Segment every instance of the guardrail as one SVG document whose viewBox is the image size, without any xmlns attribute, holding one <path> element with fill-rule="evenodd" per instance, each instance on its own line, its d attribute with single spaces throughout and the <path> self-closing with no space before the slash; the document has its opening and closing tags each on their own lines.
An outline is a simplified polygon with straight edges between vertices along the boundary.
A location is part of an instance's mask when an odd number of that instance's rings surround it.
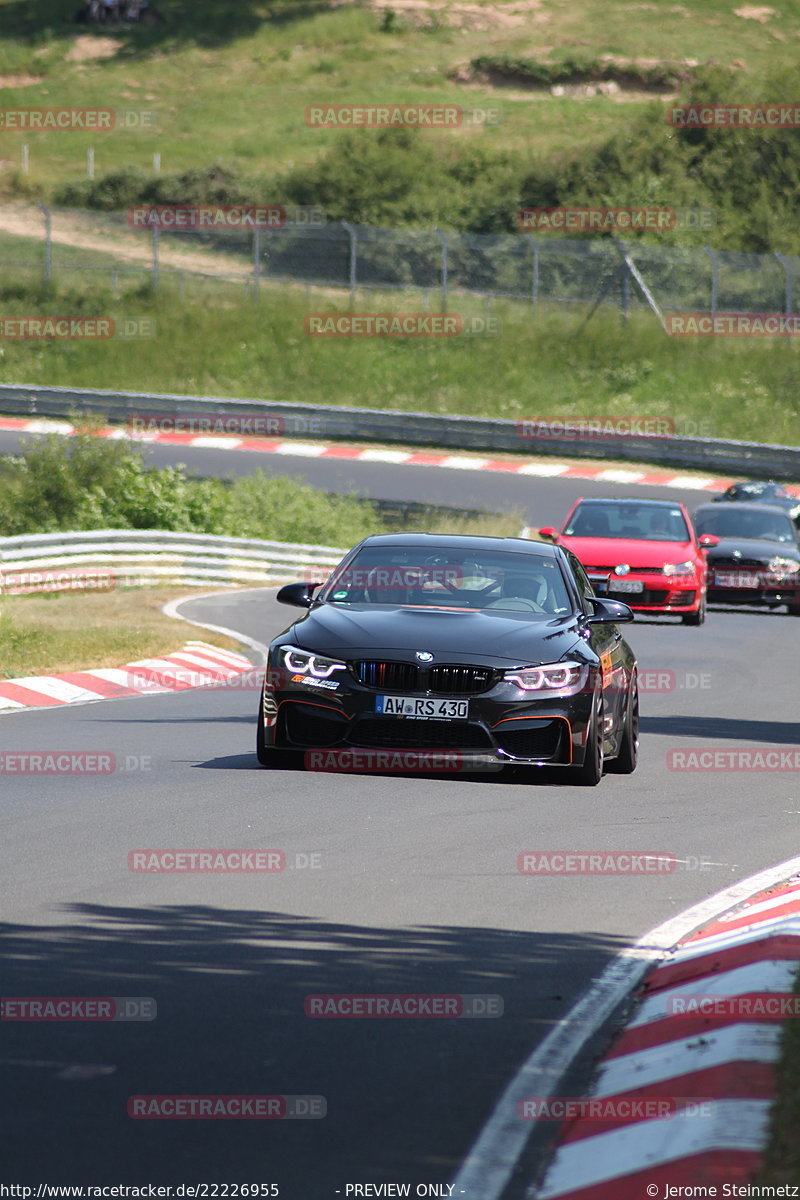
<svg viewBox="0 0 800 1200">
<path fill-rule="evenodd" d="M 266 586 L 296 579 L 324 579 L 346 551 L 332 547 L 148 530 L 102 530 L 24 535 L 0 539 L 0 594 L 28 591 L 106 590 L 111 586 L 179 585 L 184 586 Z"/>
<path fill-rule="evenodd" d="M 685 436 L 650 436 L 622 434 L 598 440 L 592 437 L 525 437 L 518 421 L 355 408 L 325 408 L 311 404 L 62 388 L 0 384 L 0 410 L 9 414 L 67 419 L 76 412 L 102 415 L 114 423 L 131 423 L 137 417 L 205 418 L 234 421 L 240 434 L 247 433 L 247 420 L 262 422 L 254 431 L 271 437 L 344 440 L 482 451 L 487 454 L 510 453 L 544 457 L 563 456 L 645 462 L 694 469 L 715 475 L 722 473 L 800 481 L 800 448 L 776 445 Z"/>
</svg>

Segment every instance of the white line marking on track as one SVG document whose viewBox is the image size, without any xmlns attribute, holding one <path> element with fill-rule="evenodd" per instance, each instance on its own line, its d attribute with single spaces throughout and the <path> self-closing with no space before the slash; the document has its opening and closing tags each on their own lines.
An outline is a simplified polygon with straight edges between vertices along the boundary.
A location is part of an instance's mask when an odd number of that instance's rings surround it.
<svg viewBox="0 0 800 1200">
<path fill-rule="evenodd" d="M 644 476 L 643 472 L 634 471 L 622 469 L 607 469 L 599 472 L 596 477 L 596 481 L 602 481 L 622 483 L 637 482 L 643 480 Z"/>
<path fill-rule="evenodd" d="M 463 456 L 449 456 L 442 459 L 438 466 L 443 468 L 458 469 L 483 469 L 490 460 L 487 458 L 475 458 Z"/>
<path fill-rule="evenodd" d="M 508 1085 L 453 1181 L 455 1196 L 462 1190 L 483 1200 L 497 1200 L 505 1187 L 536 1125 L 536 1121 L 519 1121 L 517 1103 L 526 1096 L 549 1097 L 575 1057 L 621 1002 L 639 982 L 650 966 L 663 959 L 675 944 L 740 902 L 797 874 L 800 870 L 800 856 L 757 873 L 711 896 L 651 930 L 630 947 L 614 958 L 573 1007 L 540 1042 Z"/>
<path fill-rule="evenodd" d="M 699 479 L 687 476 L 672 477 L 668 482 L 668 486 L 675 488 L 703 490 L 709 489 L 715 482 L 711 479 Z"/>
<path fill-rule="evenodd" d="M 212 591 L 170 601 L 160 609 L 168 616 L 210 631 L 227 636 L 248 646 L 258 654 L 257 666 L 265 665 L 268 657 L 268 649 L 266 645 L 236 630 L 212 624 L 192 620 L 182 615 L 179 610 L 186 602 L 211 598 L 217 596 L 225 596 L 225 592 Z M 236 595 L 241 595 L 247 592 L 273 592 L 272 588 L 253 588 L 239 590 Z"/>
<path fill-rule="evenodd" d="M 383 462 L 400 464 L 406 462 L 413 452 L 387 449 L 367 449 L 358 454 L 358 460 L 368 462 Z"/>
<path fill-rule="evenodd" d="M 547 477 L 561 475 L 571 468 L 566 464 L 542 463 L 533 463 L 518 467 L 517 474 Z"/>
<path fill-rule="evenodd" d="M 239 447 L 242 443 L 242 439 L 232 436 L 209 436 L 198 436 L 192 439 L 191 445 L 195 447 L 206 448 L 235 449 Z"/>
<path fill-rule="evenodd" d="M 278 446 L 274 452 L 283 455 L 312 457 L 316 457 L 325 453 L 327 449 L 326 445 L 296 442 L 285 442 Z"/>
</svg>

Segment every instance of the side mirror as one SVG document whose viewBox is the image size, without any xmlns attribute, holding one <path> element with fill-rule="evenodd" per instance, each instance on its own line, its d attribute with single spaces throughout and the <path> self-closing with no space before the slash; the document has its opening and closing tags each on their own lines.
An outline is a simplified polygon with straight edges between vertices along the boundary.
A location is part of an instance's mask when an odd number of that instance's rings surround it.
<svg viewBox="0 0 800 1200">
<path fill-rule="evenodd" d="M 558 536 L 558 531 L 553 527 L 542 527 L 538 532 L 540 536 L 548 540 L 556 541 Z"/>
<path fill-rule="evenodd" d="M 586 618 L 586 624 L 599 624 L 632 622 L 634 618 L 633 610 L 626 604 L 622 602 L 605 598 L 595 598 L 593 602 L 594 612 Z"/>
<path fill-rule="evenodd" d="M 698 542 L 699 546 L 703 549 L 709 549 L 720 544 L 721 539 L 717 536 L 712 534 L 704 534 L 699 537 Z"/>
<path fill-rule="evenodd" d="M 310 607 L 313 601 L 312 589 L 321 585 L 315 583 L 298 582 L 285 585 L 278 591 L 276 598 L 279 603 L 290 605 L 295 607 L 306 608 Z"/>
</svg>

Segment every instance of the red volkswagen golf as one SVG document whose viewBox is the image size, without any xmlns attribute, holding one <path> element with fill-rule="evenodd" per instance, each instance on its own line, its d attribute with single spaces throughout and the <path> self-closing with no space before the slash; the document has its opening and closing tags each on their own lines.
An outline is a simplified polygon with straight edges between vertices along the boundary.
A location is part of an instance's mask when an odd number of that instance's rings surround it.
<svg viewBox="0 0 800 1200">
<path fill-rule="evenodd" d="M 705 618 L 708 569 L 703 551 L 720 540 L 707 534 L 698 540 L 683 504 L 674 501 L 626 499 L 581 499 L 574 505 L 560 533 L 552 527 L 541 528 L 540 535 L 566 546 L 578 556 L 599 593 L 622 600 L 639 613 L 678 613 L 686 625 L 701 625 Z"/>
</svg>

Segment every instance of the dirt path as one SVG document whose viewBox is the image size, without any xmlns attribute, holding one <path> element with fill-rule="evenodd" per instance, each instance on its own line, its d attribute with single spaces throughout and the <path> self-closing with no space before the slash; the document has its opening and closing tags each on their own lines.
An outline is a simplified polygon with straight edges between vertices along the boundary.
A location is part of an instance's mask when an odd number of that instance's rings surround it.
<svg viewBox="0 0 800 1200">
<path fill-rule="evenodd" d="M 134 232 L 118 227 L 97 228 L 97 222 L 103 219 L 102 214 L 61 211 L 53 212 L 52 229 L 52 243 L 113 255 L 117 262 L 148 266 L 152 264 L 152 243 L 149 231 Z M 232 274 L 244 277 L 250 274 L 249 263 L 245 269 L 242 257 L 179 247 L 174 244 L 177 235 L 170 235 L 168 239 L 163 235 L 159 244 L 159 265 L 209 275 Z M 44 218 L 38 209 L 27 205 L 4 205 L 0 212 L 0 231 L 11 235 L 29 238 L 44 238 Z"/>
</svg>

